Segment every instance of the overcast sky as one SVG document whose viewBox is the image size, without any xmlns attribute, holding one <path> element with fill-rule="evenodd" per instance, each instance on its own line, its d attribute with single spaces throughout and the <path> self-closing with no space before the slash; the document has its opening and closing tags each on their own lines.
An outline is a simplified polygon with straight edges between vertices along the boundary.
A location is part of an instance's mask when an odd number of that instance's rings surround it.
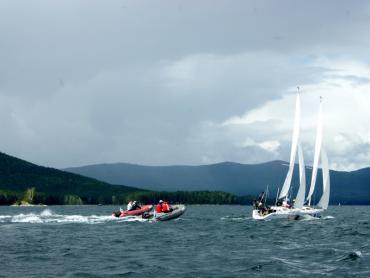
<svg viewBox="0 0 370 278">
<path fill-rule="evenodd" d="M 316 121 L 320 94 L 324 100 L 324 145 L 327 150 L 331 167 L 335 169 L 348 170 L 370 166 L 370 1 L 364 1 L 165 1 L 109 0 L 63 1 L 1 0 L 0 5 L 0 119 L 1 125 L 0 150 L 35 163 L 59 168 L 106 162 L 127 162 L 151 165 L 186 164 L 205 164 L 226 161 L 253 163 L 278 159 L 289 160 L 296 88 L 300 85 L 302 96 L 302 123 L 301 136 L 306 162 L 312 164 Z"/>
</svg>

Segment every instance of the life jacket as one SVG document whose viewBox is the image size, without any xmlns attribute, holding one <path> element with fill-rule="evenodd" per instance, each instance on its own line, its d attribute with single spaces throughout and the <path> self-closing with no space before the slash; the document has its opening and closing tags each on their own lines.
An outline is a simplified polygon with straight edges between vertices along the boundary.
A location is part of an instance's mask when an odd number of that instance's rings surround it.
<svg viewBox="0 0 370 278">
<path fill-rule="evenodd" d="M 162 210 L 163 212 L 167 212 L 170 211 L 170 207 L 168 203 L 166 202 L 165 201 L 162 205 Z"/>
<path fill-rule="evenodd" d="M 156 211 L 157 213 L 161 213 L 162 211 L 162 205 L 160 204 L 159 203 L 156 207 Z"/>
</svg>

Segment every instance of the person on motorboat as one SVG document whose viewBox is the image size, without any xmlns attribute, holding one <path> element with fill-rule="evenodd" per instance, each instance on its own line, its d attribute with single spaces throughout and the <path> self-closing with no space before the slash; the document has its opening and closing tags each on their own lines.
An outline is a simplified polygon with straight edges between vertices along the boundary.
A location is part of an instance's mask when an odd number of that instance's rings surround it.
<svg viewBox="0 0 370 278">
<path fill-rule="evenodd" d="M 163 201 L 164 200 L 159 200 L 159 202 L 156 206 L 155 211 L 158 213 L 162 213 Z"/>
<path fill-rule="evenodd" d="M 132 211 L 137 209 L 141 209 L 141 207 L 136 200 L 132 201 L 129 201 L 128 205 L 127 206 L 127 211 Z"/>
<path fill-rule="evenodd" d="M 161 199 L 156 207 L 156 212 L 159 213 L 167 213 L 172 211 L 173 210 L 170 206 L 169 203 L 162 200 Z"/>
<path fill-rule="evenodd" d="M 169 212 L 173 211 L 173 209 L 168 202 L 164 201 L 162 205 L 162 211 L 166 213 Z"/>
<path fill-rule="evenodd" d="M 141 209 L 141 207 L 137 201 L 136 200 L 132 202 L 132 210 Z"/>
<path fill-rule="evenodd" d="M 127 205 L 127 211 L 131 211 L 132 209 L 133 201 L 132 203 L 131 199 Z"/>
</svg>

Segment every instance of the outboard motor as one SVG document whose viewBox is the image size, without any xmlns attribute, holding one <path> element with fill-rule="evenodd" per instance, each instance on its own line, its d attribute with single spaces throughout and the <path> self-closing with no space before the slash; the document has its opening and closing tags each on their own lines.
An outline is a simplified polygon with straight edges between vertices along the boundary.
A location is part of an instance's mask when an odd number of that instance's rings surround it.
<svg viewBox="0 0 370 278">
<path fill-rule="evenodd" d="M 148 212 L 144 212 L 142 215 L 142 218 L 145 219 L 150 219 L 153 215 Z"/>
</svg>

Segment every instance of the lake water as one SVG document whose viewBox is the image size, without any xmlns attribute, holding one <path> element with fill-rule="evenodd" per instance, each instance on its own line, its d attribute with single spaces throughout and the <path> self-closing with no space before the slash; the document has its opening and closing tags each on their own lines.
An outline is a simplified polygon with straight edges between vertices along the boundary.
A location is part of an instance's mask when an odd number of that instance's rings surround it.
<svg viewBox="0 0 370 278">
<path fill-rule="evenodd" d="M 118 207 L 102 206 L 53 206 L 51 207 L 0 207 L 0 277 L 177 277 L 364 277 L 370 277 L 370 207 L 330 207 L 326 216 L 321 219 L 311 219 L 299 221 L 272 221 L 260 222 L 251 220 L 251 208 L 243 206 L 189 206 L 187 212 L 178 220 L 167 222 L 151 222 L 134 219 L 113 219 L 109 214 Z"/>
</svg>

